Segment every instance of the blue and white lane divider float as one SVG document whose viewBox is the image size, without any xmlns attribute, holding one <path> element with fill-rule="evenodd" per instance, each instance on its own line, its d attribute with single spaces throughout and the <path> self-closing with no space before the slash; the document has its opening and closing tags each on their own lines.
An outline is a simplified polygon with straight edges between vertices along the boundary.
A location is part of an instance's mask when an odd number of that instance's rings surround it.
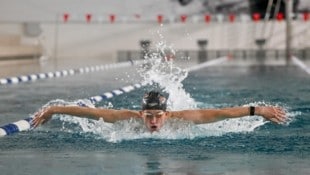
<svg viewBox="0 0 310 175">
<path fill-rule="evenodd" d="M 126 62 L 109 64 L 86 67 L 82 68 L 65 70 L 53 72 L 41 73 L 37 74 L 23 75 L 15 77 L 5 78 L 0 79 L 0 86 L 2 85 L 6 85 L 17 84 L 27 82 L 33 82 L 37 80 L 41 80 L 46 79 L 63 77 L 70 76 L 78 74 L 83 74 L 93 72 L 106 70 L 114 68 L 122 68 L 137 65 L 143 62 L 144 61 L 141 60 L 137 61 L 130 61 Z"/>
<path fill-rule="evenodd" d="M 13 134 L 18 132 L 30 130 L 32 128 L 31 123 L 33 118 L 31 117 L 12 123 L 8 124 L 0 127 L 0 137 Z M 90 97 L 89 100 L 94 104 L 100 102 L 104 100 L 109 99 L 122 94 L 131 92 L 132 91 L 140 88 L 147 85 L 148 84 L 142 83 L 138 83 L 136 84 L 127 86 L 108 92 L 104 93 L 101 95 Z M 193 71 L 207 67 L 208 67 L 220 64 L 228 60 L 228 57 L 223 57 L 212 60 L 206 62 L 192 67 L 187 69 L 189 71 Z M 82 102 L 78 102 L 77 105 L 80 106 L 88 106 Z"/>
<path fill-rule="evenodd" d="M 310 67 L 309 67 L 299 59 L 297 57 L 293 56 L 292 56 L 292 60 L 294 64 L 298 66 L 302 69 L 309 74 L 310 74 Z"/>
<path fill-rule="evenodd" d="M 31 128 L 31 124 L 32 118 L 27 118 L 23 120 L 22 120 L 12 123 L 5 125 L 1 127 L 0 128 L 0 137 L 11 134 L 21 131 L 29 130 Z"/>
</svg>

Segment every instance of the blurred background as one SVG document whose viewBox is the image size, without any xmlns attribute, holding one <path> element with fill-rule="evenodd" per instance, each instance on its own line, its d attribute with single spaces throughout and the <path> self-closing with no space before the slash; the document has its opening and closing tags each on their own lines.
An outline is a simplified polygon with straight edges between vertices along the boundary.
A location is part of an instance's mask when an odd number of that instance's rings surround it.
<svg viewBox="0 0 310 175">
<path fill-rule="evenodd" d="M 310 50 L 310 17 L 309 13 L 310 7 L 310 1 L 306 0 L 132 0 L 128 1 L 118 0 L 29 0 L 25 1 L 19 0 L 0 0 L 0 77 L 5 77 L 31 73 L 52 71 L 85 66 L 141 59 L 141 50 L 152 50 L 159 41 L 167 41 L 176 51 L 175 56 L 179 58 L 189 58 L 195 62 L 199 62 L 229 54 L 234 57 L 242 60 L 236 64 L 242 64 L 244 60 L 251 59 L 260 64 L 289 64 L 289 55 L 296 55 L 309 65 Z"/>
</svg>

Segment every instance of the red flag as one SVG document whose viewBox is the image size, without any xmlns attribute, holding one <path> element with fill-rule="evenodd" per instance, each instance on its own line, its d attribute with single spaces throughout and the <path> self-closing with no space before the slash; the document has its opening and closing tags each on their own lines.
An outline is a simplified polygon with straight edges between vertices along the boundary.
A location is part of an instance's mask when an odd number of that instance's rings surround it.
<svg viewBox="0 0 310 175">
<path fill-rule="evenodd" d="M 276 17 L 276 18 L 278 21 L 282 21 L 284 18 L 284 17 L 283 13 L 278 13 Z"/>
<path fill-rule="evenodd" d="M 207 14 L 206 16 L 205 14 L 205 22 L 208 23 L 211 21 L 211 16 Z"/>
<path fill-rule="evenodd" d="M 235 20 L 235 15 L 234 14 L 230 14 L 229 16 L 229 20 L 230 22 L 234 22 Z"/>
<path fill-rule="evenodd" d="M 163 16 L 162 15 L 158 15 L 157 18 L 158 23 L 161 24 L 163 21 Z"/>
<path fill-rule="evenodd" d="M 113 23 L 114 23 L 115 19 L 115 15 L 113 14 L 111 14 L 110 17 L 110 22 Z"/>
<path fill-rule="evenodd" d="M 185 23 L 186 22 L 187 16 L 185 15 L 181 15 L 180 18 L 182 23 Z"/>
<path fill-rule="evenodd" d="M 259 13 L 254 13 L 252 16 L 254 22 L 255 22 L 259 21 L 261 17 Z"/>
<path fill-rule="evenodd" d="M 303 17 L 304 21 L 308 21 L 310 18 L 310 13 L 309 12 L 305 12 L 304 14 L 303 12 Z"/>
<path fill-rule="evenodd" d="M 87 23 L 90 23 L 91 21 L 92 15 L 90 14 L 86 14 L 85 16 Z"/>
<path fill-rule="evenodd" d="M 64 13 L 63 16 L 63 21 L 66 22 L 67 22 L 69 18 L 69 14 L 68 13 Z"/>
</svg>

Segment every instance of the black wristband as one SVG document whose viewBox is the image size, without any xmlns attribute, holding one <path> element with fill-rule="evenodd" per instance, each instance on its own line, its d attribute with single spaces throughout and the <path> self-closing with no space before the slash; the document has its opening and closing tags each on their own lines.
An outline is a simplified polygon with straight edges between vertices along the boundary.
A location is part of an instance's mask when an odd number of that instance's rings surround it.
<svg viewBox="0 0 310 175">
<path fill-rule="evenodd" d="M 250 115 L 251 116 L 255 115 L 255 107 L 253 106 L 251 106 L 249 107 Z"/>
</svg>

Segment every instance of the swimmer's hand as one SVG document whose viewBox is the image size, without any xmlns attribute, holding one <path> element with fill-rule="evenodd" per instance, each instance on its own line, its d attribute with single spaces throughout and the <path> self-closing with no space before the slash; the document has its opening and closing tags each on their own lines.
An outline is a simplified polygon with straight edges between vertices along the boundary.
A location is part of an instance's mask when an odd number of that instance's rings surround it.
<svg viewBox="0 0 310 175">
<path fill-rule="evenodd" d="M 45 108 L 41 110 L 36 113 L 35 113 L 34 117 L 32 121 L 32 127 L 35 128 L 42 124 L 43 124 L 50 120 L 53 114 L 52 109 L 52 107 L 48 107 L 46 108 Z"/>
<path fill-rule="evenodd" d="M 277 124 L 281 124 L 285 123 L 288 119 L 286 115 L 286 113 L 284 109 L 280 107 L 270 106 L 263 106 L 259 107 L 255 107 L 256 109 L 256 110 L 255 114 L 259 115 L 265 118 L 266 119 L 271 121 Z"/>
</svg>

